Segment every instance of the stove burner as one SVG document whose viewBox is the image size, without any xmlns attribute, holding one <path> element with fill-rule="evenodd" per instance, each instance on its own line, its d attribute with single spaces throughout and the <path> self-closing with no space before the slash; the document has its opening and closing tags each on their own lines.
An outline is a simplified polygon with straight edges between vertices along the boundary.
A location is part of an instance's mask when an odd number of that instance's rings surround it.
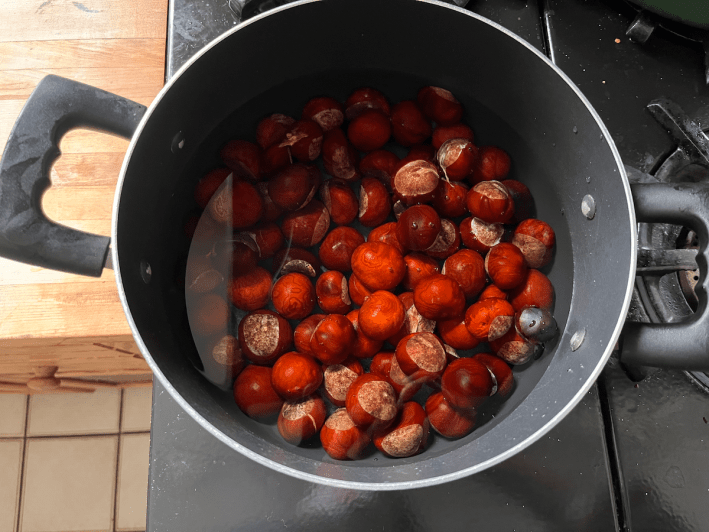
<svg viewBox="0 0 709 532">
<path fill-rule="evenodd" d="M 683 321 L 697 310 L 698 299 L 694 290 L 700 275 L 695 259 L 698 248 L 697 236 L 691 229 L 676 225 L 660 223 L 646 224 L 639 224 L 638 241 L 639 248 L 636 286 L 640 301 L 646 311 L 647 321 L 672 323 Z M 633 168 L 628 168 L 629 179 L 634 182 L 662 182 L 669 183 L 709 181 L 709 139 L 697 122 L 687 117 L 680 107 L 667 99 L 653 100 L 647 107 L 654 117 L 668 132 L 678 146 L 654 170 L 653 175 L 643 173 Z M 640 370 L 628 373 L 634 380 L 638 380 L 655 371 L 647 368 Z M 703 373 L 692 371 L 691 375 L 705 386 L 709 386 L 709 378 Z"/>
</svg>

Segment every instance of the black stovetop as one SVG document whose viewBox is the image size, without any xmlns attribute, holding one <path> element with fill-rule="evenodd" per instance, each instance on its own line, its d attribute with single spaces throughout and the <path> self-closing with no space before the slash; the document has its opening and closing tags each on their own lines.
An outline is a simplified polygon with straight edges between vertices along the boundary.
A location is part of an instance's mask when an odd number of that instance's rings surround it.
<svg viewBox="0 0 709 532">
<path fill-rule="evenodd" d="M 709 395 L 704 387 L 683 371 L 659 370 L 636 384 L 613 358 L 581 403 L 544 438 L 498 466 L 464 479 L 431 488 L 392 492 L 369 492 L 323 487 L 274 472 L 236 453 L 201 428 L 156 381 L 154 390 L 147 530 L 153 531 L 292 530 L 489 530 L 597 531 L 618 530 L 649 531 L 706 531 L 709 521 Z M 671 98 L 691 116 L 708 116 L 709 88 L 704 84 L 703 47 L 659 28 L 642 47 L 624 36 L 637 11 L 623 0 L 470 0 L 468 8 L 510 29 L 547 53 L 583 91 L 608 126 L 625 164 L 650 173 L 673 148 L 672 142 L 644 108 L 648 102 L 661 96 Z M 170 0 L 166 75 L 168 79 L 200 48 L 236 24 L 227 0 Z"/>
</svg>

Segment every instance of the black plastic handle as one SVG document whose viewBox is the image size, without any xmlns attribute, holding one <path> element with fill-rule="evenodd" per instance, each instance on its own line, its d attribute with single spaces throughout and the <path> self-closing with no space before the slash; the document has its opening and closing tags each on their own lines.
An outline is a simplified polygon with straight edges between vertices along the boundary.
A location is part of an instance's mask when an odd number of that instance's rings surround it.
<svg viewBox="0 0 709 532">
<path fill-rule="evenodd" d="M 127 99 L 78 82 L 51 75 L 42 79 L 27 101 L 12 130 L 0 163 L 0 255 L 17 261 L 52 269 L 90 276 L 100 276 L 104 267 L 110 242 L 108 237 L 88 233 L 63 226 L 48 219 L 41 208 L 41 196 L 50 185 L 49 170 L 53 161 L 60 155 L 59 140 L 69 130 L 75 127 L 88 126 L 131 138 L 147 107 Z"/>
<path fill-rule="evenodd" d="M 676 323 L 648 323 L 626 322 L 624 327 L 621 346 L 621 360 L 624 364 L 706 371 L 709 367 L 709 313 L 707 309 L 707 293 L 708 289 L 707 268 L 709 257 L 707 246 L 709 239 L 709 185 L 698 183 L 669 184 L 661 183 L 646 184 L 632 184 L 631 188 L 638 222 L 655 223 L 660 222 L 686 226 L 696 231 L 700 247 L 696 260 L 701 274 L 695 289 L 699 301 L 696 313 L 686 320 Z"/>
</svg>

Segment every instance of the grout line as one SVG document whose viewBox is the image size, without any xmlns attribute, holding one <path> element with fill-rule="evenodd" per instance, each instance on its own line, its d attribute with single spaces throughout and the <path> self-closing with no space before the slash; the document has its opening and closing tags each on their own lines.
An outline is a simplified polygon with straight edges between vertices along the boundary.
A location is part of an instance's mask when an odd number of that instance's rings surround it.
<svg viewBox="0 0 709 532">
<path fill-rule="evenodd" d="M 25 463 L 27 455 L 27 434 L 29 418 L 30 402 L 30 397 L 29 393 L 26 397 L 26 407 L 24 429 L 22 444 L 22 452 L 20 468 L 20 480 L 18 488 L 17 503 L 17 510 L 15 526 L 15 530 L 19 532 L 22 512 L 23 498 L 22 496 L 24 485 Z"/>
<path fill-rule="evenodd" d="M 126 435 L 137 434 L 150 434 L 150 430 L 130 430 L 132 431 L 117 432 L 85 433 L 59 434 L 49 434 L 43 435 L 27 436 L 27 439 L 33 440 L 50 439 L 73 438 L 105 436 L 118 436 L 122 434 Z M 7 440 L 18 439 L 18 437 L 5 437 L 0 439 L 0 441 Z"/>
<path fill-rule="evenodd" d="M 124 395 L 124 389 L 121 389 L 120 396 L 119 410 L 118 431 L 116 461 L 116 471 L 114 481 L 114 496 L 112 514 L 112 530 L 115 532 L 117 528 L 116 518 L 117 517 L 118 482 L 120 470 L 120 463 L 121 441 L 122 419 Z"/>
</svg>

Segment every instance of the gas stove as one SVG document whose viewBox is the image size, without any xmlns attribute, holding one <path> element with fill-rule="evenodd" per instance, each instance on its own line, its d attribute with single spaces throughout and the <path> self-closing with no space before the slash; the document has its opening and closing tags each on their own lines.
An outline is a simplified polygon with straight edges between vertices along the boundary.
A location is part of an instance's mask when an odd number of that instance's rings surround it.
<svg viewBox="0 0 709 532">
<path fill-rule="evenodd" d="M 295 479 L 261 466 L 228 448 L 198 425 L 156 381 L 154 390 L 147 530 L 346 530 L 560 530 L 705 531 L 709 522 L 709 379 L 702 373 L 622 366 L 615 356 L 580 404 L 546 436 L 520 453 L 493 468 L 467 478 L 434 487 L 406 491 L 370 492 L 332 488 Z M 709 127 L 709 90 L 704 60 L 705 32 L 658 17 L 622 0 L 471 0 L 465 7 L 504 26 L 547 54 L 578 86 L 595 107 L 611 133 L 632 180 L 668 181 L 705 179 L 709 173 L 701 127 Z M 639 227 L 641 267 L 628 319 L 635 321 L 676 321 L 693 312 L 696 242 L 692 233 L 680 227 L 654 224 Z M 241 0 L 170 0 L 166 73 L 168 80 L 196 51 L 238 23 L 237 12 L 245 18 L 285 2 L 278 0 L 245 3 Z"/>
</svg>

